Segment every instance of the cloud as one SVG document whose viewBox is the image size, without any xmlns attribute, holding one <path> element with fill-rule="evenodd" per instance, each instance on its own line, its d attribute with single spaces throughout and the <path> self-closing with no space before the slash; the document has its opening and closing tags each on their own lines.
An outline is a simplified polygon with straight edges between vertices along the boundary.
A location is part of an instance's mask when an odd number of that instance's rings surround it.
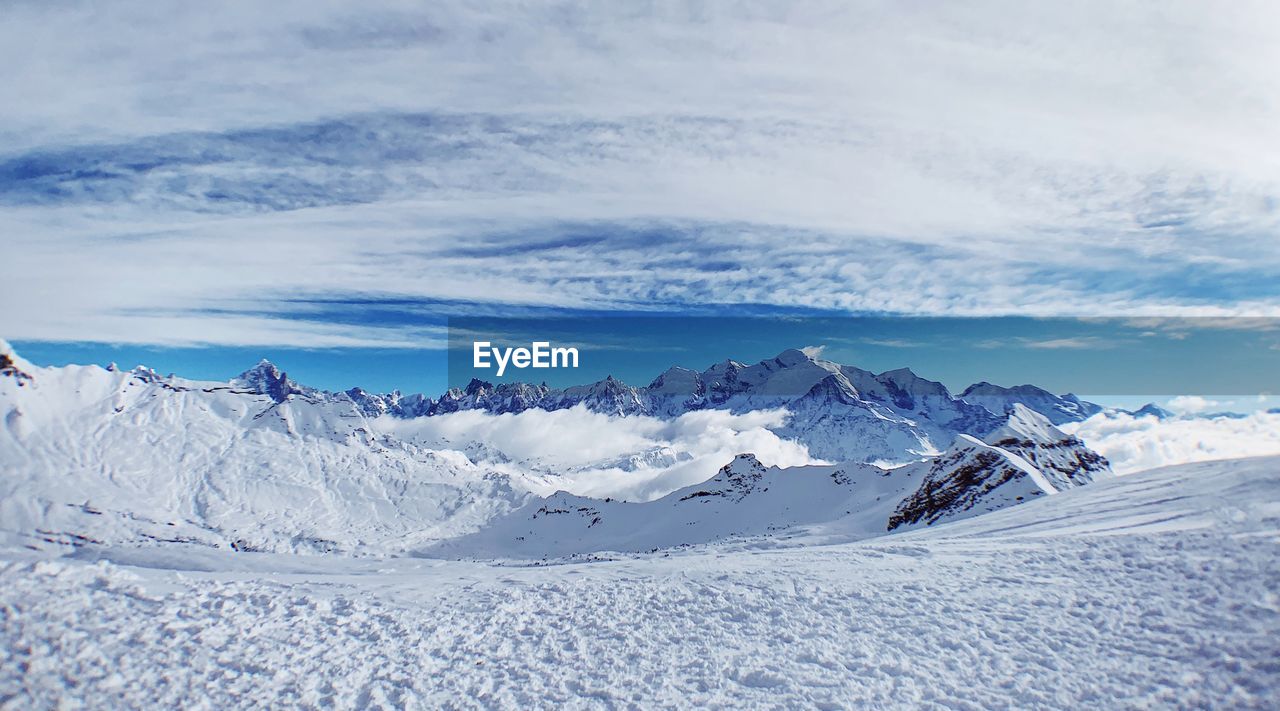
<svg viewBox="0 0 1280 711">
<path fill-rule="evenodd" d="M 1152 328 L 1161 330 L 1147 332 L 1140 335 L 1147 336 L 1163 335 L 1169 339 L 1182 340 L 1188 337 L 1188 331 L 1197 330 L 1214 330 L 1268 332 L 1280 331 L 1280 319 L 1273 317 L 1248 316 L 1224 317 L 1218 316 L 1188 317 L 1165 316 L 1126 319 L 1130 326 L 1137 328 Z"/>
<path fill-rule="evenodd" d="M 883 347 L 900 348 L 910 348 L 919 347 L 925 345 L 923 342 L 899 338 L 864 338 L 857 341 L 864 344 Z"/>
<path fill-rule="evenodd" d="M 984 339 L 974 343 L 974 347 L 983 349 L 1022 348 L 1037 350 L 1078 350 L 1101 349 L 1113 347 L 1114 343 L 1107 339 L 1095 336 L 1075 336 L 1049 339 L 1040 339 L 1025 337 Z"/>
<path fill-rule="evenodd" d="M 1208 418 L 1196 417 L 1162 420 L 1152 417 L 1134 418 L 1127 415 L 1097 415 L 1082 423 L 1068 427 L 1090 447 L 1108 458 L 1117 474 L 1125 474 L 1162 466 L 1209 460 L 1280 454 L 1280 414 L 1258 412 L 1248 416 Z"/>
<path fill-rule="evenodd" d="M 1104 348 L 1109 345 L 1104 339 L 1093 337 L 1068 337 L 1064 338 L 1041 340 L 1029 340 L 1022 343 L 1025 348 L 1048 350 L 1060 350 L 1065 349 L 1070 350 Z"/>
<path fill-rule="evenodd" d="M 596 413 L 581 406 L 557 411 L 529 410 L 516 414 L 495 415 L 476 410 L 418 419 L 379 418 L 375 426 L 399 437 L 434 448 L 464 451 L 526 481 L 535 492 L 545 495 L 561 489 L 585 496 L 651 500 L 683 487 L 707 480 L 738 453 L 751 452 L 768 465 L 795 466 L 816 462 L 803 445 L 781 439 L 769 429 L 781 426 L 788 414 L 780 410 L 751 412 L 737 415 L 721 410 L 696 411 L 670 421 L 644 416 L 617 417 Z"/>
<path fill-rule="evenodd" d="M 1192 414 L 1205 412 L 1215 407 L 1219 407 L 1222 403 L 1199 396 L 1178 396 L 1170 399 L 1164 407 L 1174 412 L 1182 414 Z"/>
<path fill-rule="evenodd" d="M 800 350 L 811 358 L 819 359 L 827 348 L 825 344 L 823 345 L 813 345 L 802 347 Z"/>
<path fill-rule="evenodd" d="M 364 3 L 359 11 L 310 3 L 228 3 L 214 13 L 197 5 L 9 3 L 0 8 L 0 99 L 8 109 L 0 123 L 0 232 L 6 237 L 0 331 L 10 338 L 172 343 L 171 322 L 148 314 L 157 307 L 186 324 L 178 340 L 233 344 L 400 343 L 418 338 L 411 325 L 370 326 L 335 336 L 333 309 L 271 328 L 300 299 L 397 299 L 432 304 L 679 311 L 704 305 L 760 304 L 866 313 L 945 314 L 1280 315 L 1280 178 L 1255 148 L 1280 142 L 1280 109 L 1262 98 L 1280 93 L 1274 5 L 1166 3 L 1156 13 L 1099 3 L 1023 11 L 998 2 L 952 8 L 845 4 L 633 8 L 505 3 Z"/>
</svg>

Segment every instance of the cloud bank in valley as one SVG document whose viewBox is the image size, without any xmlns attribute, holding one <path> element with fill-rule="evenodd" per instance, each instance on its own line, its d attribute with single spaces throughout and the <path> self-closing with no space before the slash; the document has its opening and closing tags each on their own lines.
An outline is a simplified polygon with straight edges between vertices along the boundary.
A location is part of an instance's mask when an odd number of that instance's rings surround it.
<svg viewBox="0 0 1280 711">
<path fill-rule="evenodd" d="M 453 308 L 512 307 L 678 311 L 705 304 L 924 314 L 1280 314 L 1280 164 L 1257 148 L 1280 143 L 1280 24 L 1274 3 L 1076 3 L 1050 7 L 991 2 L 948 8 L 866 2 L 715 7 L 679 2 L 650 8 L 591 4 L 366 3 L 359 11 L 312 3 L 169 5 L 124 2 L 107 5 L 11 3 L 0 9 L 1 102 L 0 231 L 6 236 L 0 332 L 14 340 L 95 340 L 135 343 L 409 347 L 432 341 L 423 324 Z M 419 321 L 353 323 L 369 300 L 402 303 Z"/>
<path fill-rule="evenodd" d="M 764 464 L 786 467 L 818 463 L 801 444 L 780 438 L 769 429 L 783 425 L 787 412 L 780 410 L 734 414 L 721 410 L 694 411 L 670 421 L 644 416 L 618 417 L 592 412 L 581 406 L 559 411 L 528 410 L 520 413 L 495 415 L 476 410 L 411 420 L 380 418 L 377 428 L 422 445 L 460 451 L 526 483 L 530 489 L 544 496 L 558 490 L 599 498 L 610 497 L 641 501 L 654 499 L 682 487 L 705 481 L 740 452 L 753 452 Z M 1186 416 L 1163 420 L 1114 412 L 1061 426 L 1110 460 L 1114 471 L 1121 475 L 1163 466 L 1227 458 L 1280 455 L 1280 413 L 1261 411 L 1245 416 Z"/>
<path fill-rule="evenodd" d="M 516 414 L 493 414 L 475 410 L 415 419 L 379 418 L 377 428 L 425 446 L 465 451 L 528 484 L 533 491 L 545 495 L 561 490 L 598 498 L 610 497 L 644 501 L 708 479 L 741 452 L 753 452 L 764 464 L 788 467 L 817 462 L 800 443 L 781 439 L 768 428 L 781 426 L 788 413 L 777 410 L 732 414 L 723 410 L 695 411 L 670 421 L 644 416 L 619 417 L 592 412 L 581 405 L 570 409 L 551 411 L 532 409 Z"/>
<path fill-rule="evenodd" d="M 1089 446 L 1109 459 L 1116 473 L 1126 474 L 1162 466 L 1209 460 L 1280 454 L 1280 413 L 1262 411 L 1246 416 L 1185 417 L 1163 420 L 1149 416 L 1136 418 L 1125 414 L 1097 415 L 1083 422 L 1066 425 L 1063 429 L 1073 432 Z"/>
</svg>

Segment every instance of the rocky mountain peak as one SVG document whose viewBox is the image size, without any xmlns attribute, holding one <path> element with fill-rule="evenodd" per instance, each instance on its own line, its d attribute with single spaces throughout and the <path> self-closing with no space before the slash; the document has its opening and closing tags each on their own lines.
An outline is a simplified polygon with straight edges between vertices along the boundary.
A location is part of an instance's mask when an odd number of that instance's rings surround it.
<svg viewBox="0 0 1280 711">
<path fill-rule="evenodd" d="M 723 489 L 725 494 L 740 499 L 748 495 L 754 491 L 758 482 L 762 479 L 768 468 L 752 453 L 742 453 L 735 456 L 733 460 L 720 469 L 716 477 L 712 479 L 712 483 L 719 484 Z"/>
<path fill-rule="evenodd" d="M 4 352 L 0 349 L 0 377 L 11 377 L 15 379 L 20 387 L 33 380 L 33 377 L 21 367 L 19 361 L 9 352 Z M 7 345 L 0 341 L 0 345 L 7 347 Z"/>
<path fill-rule="evenodd" d="M 282 372 L 271 362 L 264 358 L 254 367 L 245 371 L 233 379 L 233 383 L 257 393 L 269 396 L 274 401 L 278 403 L 287 400 L 290 395 L 302 394 L 302 390 L 289 380 L 286 373 Z"/>
</svg>

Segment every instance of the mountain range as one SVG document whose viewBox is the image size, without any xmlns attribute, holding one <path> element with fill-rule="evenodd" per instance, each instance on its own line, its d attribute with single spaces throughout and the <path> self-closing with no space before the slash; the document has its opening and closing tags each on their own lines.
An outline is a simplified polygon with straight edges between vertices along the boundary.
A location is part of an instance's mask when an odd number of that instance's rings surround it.
<svg viewBox="0 0 1280 711">
<path fill-rule="evenodd" d="M 804 525 L 839 521 L 842 529 L 869 537 L 892 531 L 963 519 L 1084 485 L 1110 473 L 1106 460 L 1051 425 L 1046 418 L 1019 405 L 1003 427 L 985 441 L 963 434 L 941 455 L 892 469 L 859 462 L 781 468 L 764 466 L 753 453 L 740 454 L 710 479 L 649 502 L 602 501 L 561 492 L 532 502 L 476 532 L 429 548 L 430 553 L 486 557 L 492 556 L 555 557 L 605 550 L 633 552 L 733 538 L 766 535 Z"/>
<path fill-rule="evenodd" d="M 954 396 L 942 383 L 922 378 L 906 368 L 877 373 L 809 356 L 799 349 L 790 349 L 751 366 L 727 359 L 700 372 L 676 366 L 668 369 L 645 387 L 630 386 L 610 376 L 595 383 L 559 389 L 523 382 L 495 383 L 474 379 L 464 388 L 451 388 L 435 400 L 423 395 L 375 394 L 356 387 L 341 393 L 329 393 L 298 385 L 266 360 L 231 381 L 239 387 L 283 401 L 290 396 L 351 402 L 364 416 L 423 417 L 476 409 L 495 414 L 518 413 L 533 409 L 552 411 L 581 406 L 591 411 L 611 415 L 645 415 L 667 419 L 698 410 L 721 409 L 736 413 L 783 407 L 791 414 L 790 425 L 779 433 L 806 444 L 813 455 L 825 459 L 903 463 L 920 456 L 937 455 L 960 433 L 985 436 L 1002 425 L 1018 403 L 1040 413 L 1055 425 L 1084 419 L 1104 409 L 1070 394 L 1059 396 L 1029 384 L 1006 389 L 983 381 Z"/>
<path fill-rule="evenodd" d="M 903 368 L 878 374 L 788 350 L 751 366 L 726 360 L 701 371 L 673 367 L 642 388 L 611 379 L 560 390 L 523 383 L 474 382 L 439 396 L 320 391 L 295 382 L 266 360 L 226 383 L 204 382 L 162 375 L 141 366 L 130 371 L 93 366 L 35 367 L 0 341 L 0 460 L 4 466 L 0 528 L 7 541 L 33 547 L 101 545 L 197 545 L 255 550 L 373 554 L 413 552 L 484 556 L 543 557 L 611 550 L 642 550 L 742 536 L 756 536 L 837 519 L 868 536 L 962 518 L 1072 488 L 1109 474 L 1107 461 L 1055 425 L 1099 412 L 1100 406 L 1028 386 L 1007 389 L 981 382 L 957 395 Z M 476 410 L 497 415 L 578 408 L 613 417 L 644 416 L 668 421 L 709 409 L 738 413 L 782 409 L 786 415 L 772 431 L 828 463 L 778 469 L 746 451 L 704 481 L 649 500 L 596 499 L 556 492 L 556 471 L 527 466 L 479 438 L 442 445 L 403 434 L 389 423 Z M 618 470 L 644 470 L 671 465 L 682 453 L 658 449 L 630 452 Z"/>
</svg>

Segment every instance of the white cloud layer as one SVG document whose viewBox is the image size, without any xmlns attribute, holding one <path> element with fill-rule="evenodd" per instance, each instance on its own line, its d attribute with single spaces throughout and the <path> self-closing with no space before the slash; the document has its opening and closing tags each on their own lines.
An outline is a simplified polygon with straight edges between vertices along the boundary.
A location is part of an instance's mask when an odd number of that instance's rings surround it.
<svg viewBox="0 0 1280 711">
<path fill-rule="evenodd" d="M 1201 396 L 1193 396 L 1184 395 L 1171 398 L 1166 404 L 1166 408 L 1176 413 L 1183 414 L 1191 414 L 1202 413 L 1214 408 L 1220 407 L 1221 403 Z"/>
<path fill-rule="evenodd" d="M 1280 143 L 1280 9 L 1273 3 L 782 3 L 749 5 L 473 3 L 120 3 L 9 3 L 0 8 L 0 135 L 1 333 L 11 339 L 299 345 L 420 344 L 412 325 L 374 324 L 340 333 L 321 315 L 284 314 L 298 297 L 378 298 L 600 308 L 756 303 L 843 310 L 941 314 L 1280 314 L 1280 157 L 1259 148 Z"/>
<path fill-rule="evenodd" d="M 558 411 L 528 410 L 520 413 L 495 415 L 475 410 L 417 419 L 380 418 L 376 425 L 382 430 L 426 446 L 463 451 L 496 464 L 498 469 L 517 474 L 541 495 L 563 489 L 584 496 L 649 500 L 709 478 L 741 452 L 752 452 L 766 465 L 795 466 L 817 462 L 803 445 L 783 440 L 767 428 L 782 425 L 786 411 L 759 411 L 736 415 L 720 409 L 692 412 L 670 421 L 642 416 L 617 417 L 596 413 L 580 406 Z"/>
<path fill-rule="evenodd" d="M 479 410 L 418 419 L 380 418 L 377 428 L 422 445 L 464 452 L 528 483 L 531 489 L 544 496 L 560 489 L 591 497 L 649 500 L 707 479 L 740 452 L 753 452 L 764 464 L 788 467 L 820 462 L 803 445 L 780 438 L 769 429 L 784 424 L 785 410 L 760 411 L 736 415 L 720 410 L 695 411 L 670 421 L 641 416 L 615 417 L 577 408 L 556 411 L 530 410 L 517 414 L 493 415 Z M 1219 417 L 1135 418 L 1126 414 L 1097 415 L 1081 423 L 1068 423 L 1061 428 L 1080 437 L 1091 448 L 1108 457 L 1116 474 L 1127 474 L 1157 467 L 1209 460 L 1280 454 L 1280 414 L 1260 411 L 1247 416 Z"/>
<path fill-rule="evenodd" d="M 1126 415 L 1097 415 L 1082 423 L 1062 428 L 1072 431 L 1090 447 L 1107 457 L 1118 474 L 1125 474 L 1162 466 L 1200 461 L 1280 454 L 1280 413 L 1257 412 L 1243 417 L 1183 417 L 1163 421 L 1153 417 L 1136 418 Z"/>
</svg>

